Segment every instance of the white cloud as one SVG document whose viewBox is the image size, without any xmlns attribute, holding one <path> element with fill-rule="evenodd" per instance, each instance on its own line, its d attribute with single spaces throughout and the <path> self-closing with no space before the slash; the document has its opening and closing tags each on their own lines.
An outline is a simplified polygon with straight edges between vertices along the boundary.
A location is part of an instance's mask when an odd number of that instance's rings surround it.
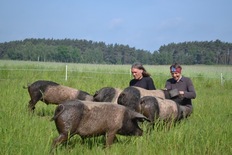
<svg viewBox="0 0 232 155">
<path fill-rule="evenodd" d="M 179 27 L 183 22 L 182 23 L 183 19 L 179 17 L 174 17 L 176 18 L 173 18 L 161 21 L 161 22 L 158 27 L 160 29 L 166 29 Z"/>
<path fill-rule="evenodd" d="M 121 26 L 123 22 L 123 19 L 121 18 L 115 18 L 111 20 L 110 20 L 109 24 L 109 28 L 112 29 L 113 29 L 117 28 Z"/>
</svg>

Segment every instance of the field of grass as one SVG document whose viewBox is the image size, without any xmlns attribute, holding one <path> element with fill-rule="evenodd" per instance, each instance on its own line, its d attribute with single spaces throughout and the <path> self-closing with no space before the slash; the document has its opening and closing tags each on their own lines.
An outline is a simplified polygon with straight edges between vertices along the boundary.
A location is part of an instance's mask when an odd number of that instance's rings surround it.
<svg viewBox="0 0 232 155">
<path fill-rule="evenodd" d="M 83 144 L 81 138 L 77 136 L 72 137 L 66 146 L 59 146 L 56 152 L 59 155 L 68 154 L 72 155 L 77 154 L 86 154 L 103 155 L 101 154 L 118 155 L 126 154 L 129 155 L 152 155 L 156 154 L 173 155 L 193 155 L 197 154 L 218 155 L 232 155 L 232 92 L 232 66 L 183 66 L 183 74 L 191 78 L 194 84 L 197 94 L 197 98 L 193 100 L 194 110 L 193 114 L 186 120 L 184 120 L 179 124 L 169 130 L 157 128 L 150 133 L 144 132 L 143 137 L 133 137 L 117 136 L 118 140 L 109 149 L 104 149 L 104 139 L 100 137 L 86 139 Z M 42 102 L 37 103 L 34 115 L 28 113 L 27 108 L 29 97 L 27 90 L 22 87 L 39 79 L 51 80 L 61 84 L 86 91 L 93 95 L 97 89 L 107 86 L 117 87 L 122 89 L 128 86 L 129 80 L 132 78 L 129 71 L 131 65 L 108 65 L 74 64 L 35 62 L 6 61 L 0 60 L 0 86 L 1 90 L 0 97 L 0 155 L 37 155 L 49 154 L 51 144 L 53 139 L 58 136 L 55 123 L 50 121 L 55 109 L 55 105 L 47 105 Z M 163 88 L 166 79 L 170 77 L 169 72 L 169 66 L 145 66 L 146 70 L 151 73 L 156 85 L 158 89 Z M 68 79 L 65 81 L 65 72 L 66 64 L 68 67 Z M 147 127 L 141 124 L 145 132 Z M 221 81 L 221 75 L 223 75 L 223 81 Z"/>
</svg>

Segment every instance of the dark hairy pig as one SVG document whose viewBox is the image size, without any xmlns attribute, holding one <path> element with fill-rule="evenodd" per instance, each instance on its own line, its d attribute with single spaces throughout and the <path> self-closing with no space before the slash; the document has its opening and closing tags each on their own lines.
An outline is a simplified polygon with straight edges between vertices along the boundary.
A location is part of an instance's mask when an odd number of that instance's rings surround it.
<svg viewBox="0 0 232 155">
<path fill-rule="evenodd" d="M 35 108 L 36 103 L 39 101 L 41 101 L 47 104 L 57 104 L 57 105 L 67 100 L 73 100 L 75 99 L 92 101 L 93 100 L 93 96 L 92 96 L 88 93 L 81 90 L 78 90 L 70 87 L 64 86 L 52 81 L 40 80 L 39 80 L 23 88 L 27 88 L 31 99 L 30 99 L 28 107 L 32 112 Z"/>
<path fill-rule="evenodd" d="M 137 112 L 140 112 L 141 111 L 140 106 L 140 101 L 141 95 L 140 91 L 135 87 L 131 86 L 126 88 L 120 93 L 120 94 L 118 98 L 118 101 L 117 101 L 119 105 L 122 105 L 127 107 Z"/>
<path fill-rule="evenodd" d="M 67 141 L 71 137 L 76 134 L 82 138 L 103 135 L 105 135 L 106 142 L 105 143 L 106 146 L 110 146 L 113 142 L 117 134 L 128 136 L 141 136 L 143 131 L 138 125 L 139 120 L 141 122 L 145 120 L 149 121 L 145 116 L 141 114 L 131 110 L 130 109 L 120 105 L 106 102 L 102 102 L 96 103 L 96 102 L 75 100 L 73 101 L 67 101 L 57 106 L 53 119 L 59 134 L 59 136 L 53 140 L 52 151 L 57 145 Z"/>
</svg>

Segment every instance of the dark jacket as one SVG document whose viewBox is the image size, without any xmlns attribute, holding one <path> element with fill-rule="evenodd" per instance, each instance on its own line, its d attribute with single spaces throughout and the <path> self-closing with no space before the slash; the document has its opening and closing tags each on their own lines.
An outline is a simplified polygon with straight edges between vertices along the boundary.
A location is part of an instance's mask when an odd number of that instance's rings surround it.
<svg viewBox="0 0 232 155">
<path fill-rule="evenodd" d="M 196 97 L 196 93 L 192 82 L 190 78 L 182 76 L 182 77 L 178 82 L 176 81 L 172 78 L 168 79 L 166 82 L 165 87 L 167 90 L 176 89 L 179 91 L 184 91 L 184 96 L 179 96 L 174 99 L 177 102 L 182 105 L 192 105 L 191 99 L 195 99 Z"/>
<path fill-rule="evenodd" d="M 133 79 L 130 81 L 129 86 L 135 86 L 143 88 L 149 90 L 155 90 L 156 88 L 154 84 L 153 79 L 150 77 L 143 77 L 143 78 L 139 80 Z"/>
</svg>

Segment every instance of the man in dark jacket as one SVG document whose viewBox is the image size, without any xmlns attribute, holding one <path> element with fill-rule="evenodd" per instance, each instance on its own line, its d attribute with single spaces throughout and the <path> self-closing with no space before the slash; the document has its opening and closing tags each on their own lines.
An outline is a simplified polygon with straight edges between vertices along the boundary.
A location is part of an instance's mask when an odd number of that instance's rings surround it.
<svg viewBox="0 0 232 155">
<path fill-rule="evenodd" d="M 187 118 L 193 112 L 193 108 L 191 99 L 195 99 L 196 97 L 196 93 L 192 82 L 190 78 L 182 76 L 181 71 L 182 71 L 182 67 L 178 64 L 176 63 L 170 66 L 170 71 L 172 78 L 168 79 L 166 82 L 165 87 L 167 90 L 171 90 L 176 89 L 179 91 L 179 95 L 172 99 L 175 101 L 180 105 L 181 114 L 181 118 Z"/>
<path fill-rule="evenodd" d="M 135 79 L 133 79 L 129 82 L 129 86 L 134 86 L 143 88 L 149 90 L 155 90 L 156 88 L 153 80 L 150 76 L 150 75 L 146 70 L 141 63 L 138 62 L 134 63 L 131 67 L 131 72 L 134 78 Z"/>
</svg>

